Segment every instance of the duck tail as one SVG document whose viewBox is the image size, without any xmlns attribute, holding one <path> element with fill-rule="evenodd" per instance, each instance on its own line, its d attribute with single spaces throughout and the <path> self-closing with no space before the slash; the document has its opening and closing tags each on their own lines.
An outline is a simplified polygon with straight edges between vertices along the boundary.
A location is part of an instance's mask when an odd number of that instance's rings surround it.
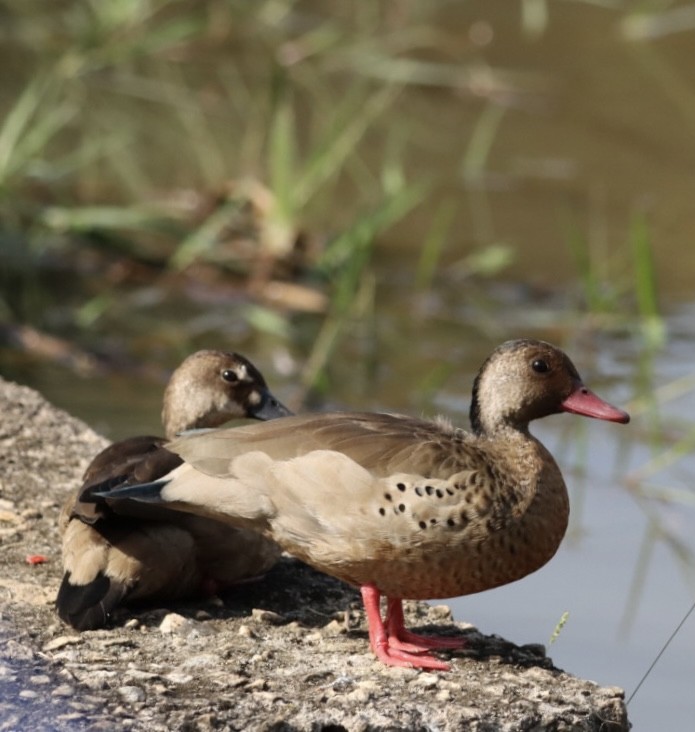
<svg viewBox="0 0 695 732">
<path fill-rule="evenodd" d="M 81 500 L 88 500 L 91 498 L 96 501 L 107 501 L 134 500 L 147 503 L 166 503 L 161 494 L 163 488 L 171 481 L 167 480 L 160 480 L 151 482 L 125 486 L 111 489 L 108 486 L 100 490 L 99 489 L 90 491 L 89 497 L 85 497 Z"/>
<path fill-rule="evenodd" d="M 103 572 L 99 572 L 91 581 L 85 584 L 77 584 L 72 578 L 70 571 L 66 571 L 63 577 L 56 600 L 56 612 L 63 621 L 80 631 L 98 629 L 106 625 L 112 612 L 121 602 L 128 590 L 126 586 L 106 576 Z"/>
</svg>

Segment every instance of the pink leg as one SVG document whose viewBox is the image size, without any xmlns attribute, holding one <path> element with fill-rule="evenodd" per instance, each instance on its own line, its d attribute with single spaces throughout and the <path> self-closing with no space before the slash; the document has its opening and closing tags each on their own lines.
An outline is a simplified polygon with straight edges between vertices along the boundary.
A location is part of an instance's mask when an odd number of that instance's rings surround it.
<svg viewBox="0 0 695 732">
<path fill-rule="evenodd" d="M 396 644 L 392 645 L 381 617 L 380 610 L 380 591 L 372 585 L 362 585 L 361 592 L 367 617 L 371 648 L 379 660 L 386 665 L 410 667 L 440 670 L 450 670 L 449 665 L 429 655 L 418 655 L 410 651 L 396 640 Z M 419 648 L 416 653 L 422 653 L 428 649 Z"/>
<path fill-rule="evenodd" d="M 429 636 L 423 636 L 413 633 L 405 628 L 402 604 L 402 600 L 398 598 L 388 598 L 387 602 L 386 625 L 386 631 L 391 647 L 401 648 L 410 652 L 424 652 L 437 649 L 447 649 L 451 650 L 464 648 L 468 644 L 464 638 L 437 638 Z"/>
</svg>

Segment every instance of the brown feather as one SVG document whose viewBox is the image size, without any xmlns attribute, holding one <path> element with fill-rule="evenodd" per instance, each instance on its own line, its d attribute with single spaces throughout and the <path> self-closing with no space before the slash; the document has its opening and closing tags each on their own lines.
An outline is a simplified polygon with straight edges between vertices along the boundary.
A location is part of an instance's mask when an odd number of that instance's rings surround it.
<svg viewBox="0 0 695 732">
<path fill-rule="evenodd" d="M 180 457 L 164 448 L 165 438 L 142 435 L 113 444 L 96 456 L 85 472 L 82 486 L 67 500 L 59 520 L 63 534 L 63 561 L 65 572 L 55 605 L 61 618 L 80 630 L 103 626 L 116 605 L 137 600 L 174 598 L 194 594 L 212 583 L 220 587 L 266 572 L 279 558 L 279 546 L 257 534 L 231 528 L 220 522 L 180 513 L 165 506 L 148 506 L 135 501 L 122 501 L 114 510 L 95 493 L 158 479 L 183 463 Z M 185 360 L 172 376 L 166 391 L 162 416 L 169 438 L 182 429 L 216 426 L 230 419 L 255 416 L 261 418 L 289 415 L 289 411 L 272 396 L 260 372 L 243 356 L 214 351 L 199 351 Z"/>
</svg>

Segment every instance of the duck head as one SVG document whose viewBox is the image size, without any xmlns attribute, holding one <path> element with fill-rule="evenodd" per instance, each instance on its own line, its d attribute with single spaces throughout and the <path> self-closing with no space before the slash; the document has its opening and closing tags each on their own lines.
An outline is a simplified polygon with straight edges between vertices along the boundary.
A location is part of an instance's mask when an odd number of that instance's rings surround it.
<svg viewBox="0 0 695 732">
<path fill-rule="evenodd" d="M 173 439 L 180 431 L 202 427 L 216 427 L 230 420 L 247 418 L 268 420 L 293 414 L 270 391 L 262 374 L 249 360 L 239 354 L 212 350 L 201 350 L 186 358 L 173 374 L 165 390 L 162 419 L 168 439 Z"/>
<path fill-rule="evenodd" d="M 574 365 L 564 352 L 546 342 L 528 339 L 520 339 L 506 342 L 494 350 L 482 366 L 475 380 L 470 415 L 472 428 L 478 434 L 491 434 L 505 428 L 527 431 L 529 421 L 565 411 L 585 416 L 614 422 L 627 423 L 630 419 L 627 413 L 603 400 L 585 386 Z"/>
</svg>

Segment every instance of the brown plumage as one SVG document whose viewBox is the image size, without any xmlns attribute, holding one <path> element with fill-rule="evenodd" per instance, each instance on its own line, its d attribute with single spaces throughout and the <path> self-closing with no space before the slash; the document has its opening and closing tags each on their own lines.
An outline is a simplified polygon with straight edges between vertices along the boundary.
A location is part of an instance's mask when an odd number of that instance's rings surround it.
<svg viewBox="0 0 695 732">
<path fill-rule="evenodd" d="M 404 629 L 401 598 L 430 599 L 470 594 L 517 580 L 542 566 L 554 555 L 565 533 L 569 509 L 567 492 L 560 470 L 549 452 L 528 432 L 529 421 L 563 411 L 624 423 L 629 415 L 604 402 L 584 387 L 574 366 L 562 351 L 542 341 L 518 340 L 502 344 L 483 365 L 475 381 L 471 411 L 473 434 L 455 428 L 443 420 L 428 421 L 387 414 L 311 414 L 265 424 L 181 437 L 167 446 L 186 461 L 159 483 L 117 491 L 115 497 L 164 502 L 177 509 L 224 520 L 238 527 L 257 530 L 316 568 L 362 588 L 374 653 L 387 664 L 446 669 L 447 665 L 424 652 L 432 648 L 459 646 L 456 641 L 417 637 Z M 388 600 L 385 620 L 380 617 L 379 598 L 383 593 Z"/>
<path fill-rule="evenodd" d="M 81 630 L 103 626 L 116 605 L 131 601 L 170 599 L 215 589 L 267 571 L 279 557 L 278 545 L 255 532 L 233 530 L 217 521 L 132 502 L 123 502 L 112 511 L 104 502 L 94 502 L 90 497 L 93 491 L 158 479 L 182 463 L 182 459 L 162 446 L 183 430 L 215 427 L 234 418 L 270 419 L 291 414 L 270 392 L 260 371 L 241 355 L 204 349 L 186 358 L 173 374 L 165 390 L 162 419 L 167 437 L 133 437 L 111 445 L 97 455 L 86 470 L 81 487 L 67 500 L 62 512 L 64 577 L 55 603 L 61 619 Z"/>
</svg>

